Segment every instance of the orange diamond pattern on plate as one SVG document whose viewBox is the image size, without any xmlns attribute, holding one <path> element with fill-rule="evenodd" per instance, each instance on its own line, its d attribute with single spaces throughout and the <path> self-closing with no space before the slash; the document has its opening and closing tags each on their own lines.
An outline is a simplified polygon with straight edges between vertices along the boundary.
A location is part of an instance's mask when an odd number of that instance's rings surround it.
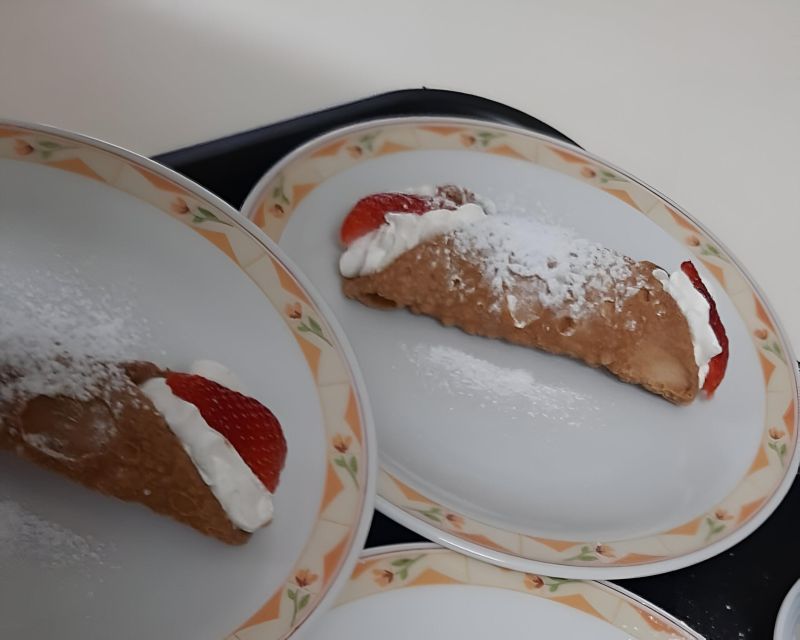
<svg viewBox="0 0 800 640">
<path fill-rule="evenodd" d="M 649 563 L 663 559 L 664 556 L 635 553 L 629 553 L 617 560 L 616 564 L 625 565 L 629 565 Z"/>
<path fill-rule="evenodd" d="M 560 157 L 567 162 L 572 163 L 586 163 L 587 161 L 585 158 L 580 156 L 558 148 L 556 147 L 548 147 L 551 151 Z"/>
<path fill-rule="evenodd" d="M 488 149 L 487 150 L 488 153 L 492 153 L 498 155 L 519 159 L 527 160 L 527 158 L 523 155 L 511 147 L 507 145 L 502 145 Z"/>
<path fill-rule="evenodd" d="M 578 542 L 541 538 L 531 536 L 531 539 L 544 545 L 558 552 L 564 551 L 579 544 Z"/>
<path fill-rule="evenodd" d="M 284 591 L 282 588 L 274 593 L 270 600 L 266 603 L 243 624 L 235 631 L 237 631 L 266 622 L 277 619 L 280 614 L 280 606 Z"/>
<path fill-rule="evenodd" d="M 288 271 L 274 258 L 270 257 L 281 286 L 284 290 L 297 298 L 301 301 L 308 305 L 310 302 L 306 295 Z"/>
<path fill-rule="evenodd" d="M 171 180 L 158 175 L 143 167 L 130 163 L 129 166 L 139 173 L 153 185 L 160 190 L 178 194 L 184 194 L 188 195 L 188 192 Z"/>
<path fill-rule="evenodd" d="M 68 159 L 49 162 L 48 161 L 47 166 L 58 168 L 74 173 L 82 175 L 101 182 L 105 182 L 101 176 L 94 171 L 83 161 L 77 158 L 72 158 Z"/>
<path fill-rule="evenodd" d="M 463 131 L 464 129 L 463 127 L 459 127 L 442 125 L 429 125 L 425 126 L 421 126 L 420 129 L 426 131 L 446 136 Z"/>
<path fill-rule="evenodd" d="M 767 467 L 769 464 L 769 460 L 766 451 L 763 446 L 760 446 L 753 462 L 747 473 L 748 476 L 762 469 Z"/>
<path fill-rule="evenodd" d="M 665 207 L 670 214 L 673 219 L 678 225 L 695 233 L 699 233 L 698 229 L 682 215 L 677 212 L 669 207 Z"/>
<path fill-rule="evenodd" d="M 676 627 L 665 620 L 661 620 L 652 615 L 651 613 L 638 607 L 634 607 L 637 612 L 646 624 L 655 631 L 672 634 L 679 634 L 683 635 Z M 674 637 L 679 637 L 678 635 Z"/>
<path fill-rule="evenodd" d="M 775 369 L 775 365 L 766 358 L 763 354 L 759 352 L 758 354 L 761 365 L 763 370 L 765 385 L 768 385 L 772 375 Z"/>
<path fill-rule="evenodd" d="M 327 466 L 326 477 L 323 494 L 320 506 L 320 513 L 324 512 L 325 510 L 336 497 L 340 494 L 344 487 L 332 464 L 328 461 Z"/>
<path fill-rule="evenodd" d="M 321 355 L 321 350 L 315 345 L 301 336 L 294 333 L 294 335 L 306 359 L 315 381 L 318 382 L 319 368 L 319 363 Z"/>
<path fill-rule="evenodd" d="M 794 436 L 795 424 L 795 416 L 796 408 L 795 401 L 791 400 L 787 409 L 783 415 L 783 420 L 789 434 Z"/>
<path fill-rule="evenodd" d="M 722 268 L 704 259 L 700 258 L 700 262 L 711 272 L 723 288 L 725 287 L 725 282 L 724 273 Z"/>
<path fill-rule="evenodd" d="M 766 498 L 762 498 L 746 504 L 741 507 L 738 519 L 738 523 L 743 523 L 749 519 L 753 514 L 759 510 L 766 500 Z"/>
<path fill-rule="evenodd" d="M 352 573 L 352 579 L 355 580 L 360 576 L 366 571 L 380 561 L 380 559 L 370 559 L 372 560 L 359 561 L 356 565 Z"/>
<path fill-rule="evenodd" d="M 454 579 L 435 570 L 428 568 L 421 573 L 414 579 L 408 583 L 408 586 L 434 585 L 453 584 L 462 584 L 461 581 Z"/>
<path fill-rule="evenodd" d="M 699 517 L 666 532 L 665 535 L 683 535 L 692 536 L 696 534 L 699 529 L 702 519 Z"/>
<path fill-rule="evenodd" d="M 627 191 L 620 189 L 603 188 L 603 192 L 604 191 L 615 197 L 637 210 L 641 212 L 641 210 L 635 202 L 628 193 Z"/>
<path fill-rule="evenodd" d="M 224 233 L 205 229 L 198 227 L 193 227 L 194 230 L 213 244 L 228 256 L 233 261 L 238 265 L 238 261 L 228 238 Z"/>
<path fill-rule="evenodd" d="M 345 420 L 352 430 L 359 443 L 361 443 L 363 438 L 359 413 L 354 391 L 351 389 L 349 395 L 347 408 L 345 414 Z"/>
<path fill-rule="evenodd" d="M 757 295 L 753 294 L 755 305 L 756 314 L 760 320 L 772 330 L 775 330 L 774 326 L 762 304 L 760 300 Z"/>
<path fill-rule="evenodd" d="M 344 139 L 332 143 L 321 148 L 311 154 L 310 158 L 314 158 L 335 156 L 338 152 L 345 144 L 347 141 Z"/>
<path fill-rule="evenodd" d="M 375 154 L 377 156 L 387 155 L 393 153 L 404 151 L 408 151 L 412 149 L 412 147 L 410 147 L 392 142 L 387 140 L 377 151 Z"/>
<path fill-rule="evenodd" d="M 319 183 L 307 183 L 305 184 L 300 184 L 293 186 L 292 193 L 292 205 L 295 209 L 299 204 Z"/>
<path fill-rule="evenodd" d="M 574 595 L 554 596 L 551 600 L 559 602 L 575 609 L 583 611 L 600 619 L 606 621 L 605 617 L 601 614 L 581 595 L 573 594 Z"/>
<path fill-rule="evenodd" d="M 13 137 L 25 134 L 26 133 L 18 129 L 6 127 L 0 127 L 0 138 Z"/>
<path fill-rule="evenodd" d="M 322 584 L 325 585 L 332 579 L 346 549 L 348 541 L 348 537 L 346 535 L 340 542 L 327 553 L 324 555 L 323 562 L 323 575 Z"/>
<path fill-rule="evenodd" d="M 392 477 L 397 487 L 407 499 L 416 502 L 420 502 L 429 505 L 435 505 L 428 498 L 396 479 Z"/>
</svg>

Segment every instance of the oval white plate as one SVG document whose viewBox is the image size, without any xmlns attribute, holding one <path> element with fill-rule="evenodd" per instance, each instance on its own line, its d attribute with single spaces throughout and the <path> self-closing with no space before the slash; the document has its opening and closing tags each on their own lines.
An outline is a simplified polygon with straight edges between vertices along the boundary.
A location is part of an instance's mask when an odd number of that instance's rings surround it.
<svg viewBox="0 0 800 640">
<path fill-rule="evenodd" d="M 238 373 L 252 394 L 273 409 L 282 422 L 288 443 L 288 459 L 275 499 L 276 519 L 242 547 L 228 547 L 141 507 L 106 498 L 3 453 L 0 468 L 0 629 L 1 637 L 51 637 L 55 629 L 62 640 L 101 637 L 184 640 L 217 639 L 245 627 L 254 639 L 286 638 L 328 603 L 357 560 L 371 517 L 376 454 L 373 427 L 351 351 L 331 314 L 295 267 L 256 228 L 223 202 L 177 174 L 139 156 L 97 141 L 45 127 L 0 122 L 0 264 L 4 277 L 51 277 L 75 271 L 96 296 L 110 296 L 130 307 L 130 318 L 150 323 L 151 337 L 143 343 L 141 356 L 181 370 L 198 356 L 219 360 Z"/>
<path fill-rule="evenodd" d="M 695 640 L 703 638 L 661 610 L 612 584 L 568 580 L 504 570 L 433 545 L 422 544 L 385 547 L 367 550 L 333 607 L 310 628 L 308 637 L 329 640 L 432 638 L 439 640 L 461 640 L 465 638 L 590 638 L 598 640 Z"/>
<path fill-rule="evenodd" d="M 300 264 L 344 325 L 365 374 L 378 429 L 381 466 L 378 507 L 399 522 L 445 545 L 508 567 L 571 577 L 606 578 L 640 576 L 675 569 L 708 558 L 742 539 L 765 519 L 783 497 L 796 470 L 796 387 L 793 357 L 762 296 L 727 251 L 711 235 L 674 204 L 625 173 L 572 146 L 512 127 L 448 118 L 403 118 L 367 123 L 331 133 L 304 146 L 279 163 L 255 187 L 242 209 Z M 513 208 L 572 226 L 584 235 L 637 258 L 647 258 L 674 270 L 682 260 L 692 258 L 715 287 L 732 346 L 728 376 L 713 399 L 682 408 L 573 361 L 444 328 L 435 321 L 405 312 L 379 312 L 344 298 L 339 287 L 337 229 L 352 204 L 368 193 L 438 183 L 458 183 L 494 200 L 500 208 Z"/>
<path fill-rule="evenodd" d="M 774 633 L 774 640 L 800 640 L 800 580 L 793 586 L 784 599 L 779 611 L 776 621 Z"/>
</svg>

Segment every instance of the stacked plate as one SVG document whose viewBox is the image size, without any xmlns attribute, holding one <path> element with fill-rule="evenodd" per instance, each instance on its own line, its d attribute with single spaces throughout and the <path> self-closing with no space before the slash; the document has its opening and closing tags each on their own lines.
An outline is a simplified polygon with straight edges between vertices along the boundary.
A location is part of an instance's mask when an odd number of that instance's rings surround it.
<svg viewBox="0 0 800 640">
<path fill-rule="evenodd" d="M 228 548 L 142 510 L 88 492 L 3 454 L 0 469 L 0 567 L 0 628 L 4 636 L 47 637 L 57 626 L 60 638 L 126 637 L 276 639 L 302 633 L 314 638 L 515 636 L 533 627 L 542 635 L 601 638 L 700 638 L 678 620 L 603 580 L 650 575 L 685 567 L 720 553 L 753 532 L 779 504 L 797 472 L 797 384 L 791 349 L 762 294 L 730 252 L 681 208 L 620 169 L 572 146 L 521 129 L 452 118 L 406 118 L 366 123 L 318 138 L 285 158 L 256 185 L 239 213 L 185 178 L 134 154 L 75 134 L 18 123 L 0 123 L 0 265 L 4 282 L 77 272 L 99 296 L 124 295 L 129 314 L 149 321 L 151 337 L 140 357 L 183 365 L 200 356 L 226 362 L 282 419 L 290 452 L 275 502 L 276 520 L 242 548 Z M 338 267 L 337 229 L 352 204 L 367 194 L 434 184 L 461 184 L 508 210 L 557 222 L 627 255 L 671 266 L 691 258 L 711 284 L 732 345 L 728 374 L 713 399 L 681 408 L 568 359 L 470 336 L 409 313 L 374 311 L 343 297 Z M 371 550 L 360 557 L 374 502 L 381 512 L 438 544 Z"/>
</svg>

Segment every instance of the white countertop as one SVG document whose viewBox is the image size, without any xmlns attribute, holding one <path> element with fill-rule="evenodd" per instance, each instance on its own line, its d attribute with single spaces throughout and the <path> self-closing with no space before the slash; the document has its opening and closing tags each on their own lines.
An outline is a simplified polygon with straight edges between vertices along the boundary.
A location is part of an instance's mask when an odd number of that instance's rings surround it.
<svg viewBox="0 0 800 640">
<path fill-rule="evenodd" d="M 651 2 L 575 0 L 499 0 L 489 3 L 437 0 L 369 1 L 181 0 L 6 0 L 0 9 L 0 116 L 43 122 L 86 133 L 149 155 L 247 129 L 387 90 L 425 86 L 479 94 L 533 114 L 671 197 L 709 227 L 738 256 L 767 294 L 795 345 L 800 344 L 800 296 L 796 256 L 800 232 L 800 3 L 791 1 L 750 2 L 737 0 Z"/>
</svg>

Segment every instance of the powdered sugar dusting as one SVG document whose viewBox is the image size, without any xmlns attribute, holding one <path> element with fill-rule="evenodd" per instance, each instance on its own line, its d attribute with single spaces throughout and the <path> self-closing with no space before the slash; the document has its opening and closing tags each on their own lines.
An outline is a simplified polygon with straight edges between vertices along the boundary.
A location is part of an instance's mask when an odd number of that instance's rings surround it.
<svg viewBox="0 0 800 640">
<path fill-rule="evenodd" d="M 483 218 L 454 232 L 455 248 L 461 253 L 479 262 L 497 297 L 495 310 L 499 309 L 500 301 L 504 301 L 520 327 L 536 319 L 533 306 L 520 303 L 525 300 L 536 300 L 540 306 L 567 312 L 572 318 L 579 318 L 591 309 L 594 302 L 609 300 L 618 306 L 637 289 L 630 286 L 632 260 L 599 244 L 580 237 L 571 229 L 539 221 L 532 216 L 498 213 Z"/>
<path fill-rule="evenodd" d="M 602 305 L 602 310 L 610 303 L 618 312 L 626 299 L 641 289 L 646 282 L 640 273 L 634 273 L 634 261 L 611 249 L 581 237 L 573 230 L 556 224 L 544 205 L 539 202 L 533 212 L 516 203 L 497 208 L 490 200 L 462 187 L 451 185 L 424 185 L 404 192 L 430 198 L 438 209 L 419 215 L 406 212 L 386 213 L 384 225 L 353 242 L 341 256 L 340 271 L 345 278 L 367 275 L 380 271 L 405 252 L 437 236 L 445 235 L 452 238 L 454 251 L 481 268 L 493 294 L 488 309 L 496 314 L 507 308 L 517 328 L 523 328 L 538 319 L 543 309 L 553 310 L 559 318 L 565 317 L 573 322 Z M 451 281 L 454 289 L 458 289 L 461 280 L 455 272 Z M 443 252 L 444 261 L 450 262 L 450 249 Z M 569 332 L 573 325 L 565 324 Z"/>
<path fill-rule="evenodd" d="M 0 401 L 12 401 L 15 397 L 37 395 L 62 395 L 80 400 L 85 400 L 123 382 L 123 375 L 115 363 L 133 358 L 145 334 L 142 323 L 133 323 L 130 305 L 98 287 L 91 287 L 75 273 L 38 272 L 21 275 L 0 264 L 0 374 L 4 379 L 0 389 Z"/>
<path fill-rule="evenodd" d="M 468 397 L 477 397 L 492 404 L 494 409 L 516 413 L 523 412 L 530 417 L 541 417 L 573 425 L 580 424 L 580 417 L 593 408 L 587 397 L 573 390 L 540 382 L 527 370 L 502 367 L 451 347 L 420 345 L 412 349 L 404 348 L 408 356 L 423 376 L 453 394 Z"/>
<path fill-rule="evenodd" d="M 55 568 L 90 562 L 102 563 L 102 556 L 105 549 L 104 545 L 87 536 L 83 536 L 65 527 L 47 520 L 27 510 L 12 500 L 0 500 L 0 562 L 5 559 L 24 557 L 37 562 L 46 567 Z"/>
</svg>

